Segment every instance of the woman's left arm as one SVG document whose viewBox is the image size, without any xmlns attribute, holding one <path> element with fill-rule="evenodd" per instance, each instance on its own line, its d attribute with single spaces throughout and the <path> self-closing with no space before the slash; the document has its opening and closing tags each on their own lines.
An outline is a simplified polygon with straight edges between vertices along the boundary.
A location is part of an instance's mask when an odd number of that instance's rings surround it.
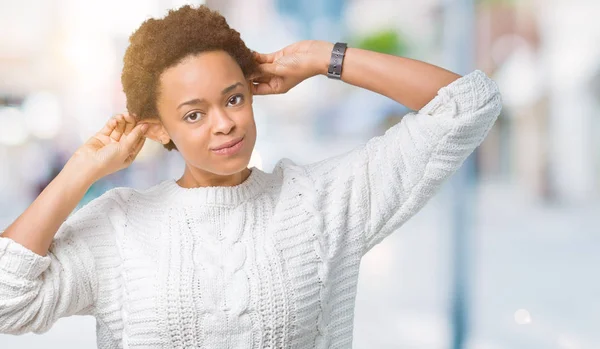
<svg viewBox="0 0 600 349">
<path fill-rule="evenodd" d="M 348 47 L 345 54 L 341 79 L 345 82 L 383 95 L 413 110 L 419 110 L 435 97 L 439 89 L 450 84 L 461 76 L 445 69 L 428 63 L 403 57 L 380 53 L 363 49 Z M 332 43 L 318 41 L 314 49 L 319 53 L 315 55 L 315 60 L 320 59 L 321 63 L 316 63 L 319 67 L 319 74 L 326 76 L 333 47 Z"/>
<path fill-rule="evenodd" d="M 409 108 L 415 110 L 419 109 L 432 99 L 440 88 L 446 86 L 462 76 L 436 66 L 421 61 L 350 47 L 346 50 L 341 78 L 344 82 L 367 89 L 388 97 Z M 271 54 L 265 54 L 255 53 L 255 57 L 261 65 L 262 76 L 253 77 L 255 94 L 274 94 L 285 93 L 302 81 L 316 75 L 327 75 L 333 44 L 325 41 L 306 40 L 295 43 Z"/>
<path fill-rule="evenodd" d="M 346 225 L 344 237 L 336 237 L 338 241 L 361 241 L 364 254 L 418 212 L 483 140 L 499 115 L 502 107 L 501 98 L 497 85 L 482 72 L 477 70 L 462 77 L 439 67 L 415 60 L 348 47 L 344 60 L 341 77 L 343 81 L 384 95 L 416 111 L 405 115 L 400 122 L 389 129 L 383 134 L 344 154 L 304 166 L 308 175 L 325 198 L 319 201 L 328 207 L 321 207 L 327 222 L 343 217 Z M 264 56 L 263 69 L 282 78 L 278 85 L 287 88 L 286 81 L 295 82 L 293 74 L 307 70 L 315 74 L 326 74 L 333 45 L 325 42 L 313 42 L 308 52 L 304 70 L 298 67 L 288 74 L 286 62 L 303 62 L 289 53 L 280 52 Z"/>
</svg>

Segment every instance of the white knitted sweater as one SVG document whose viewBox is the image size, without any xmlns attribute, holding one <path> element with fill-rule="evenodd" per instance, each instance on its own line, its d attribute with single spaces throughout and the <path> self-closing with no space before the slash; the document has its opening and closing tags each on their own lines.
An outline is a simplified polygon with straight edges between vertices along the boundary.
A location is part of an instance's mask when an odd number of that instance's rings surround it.
<svg viewBox="0 0 600 349">
<path fill-rule="evenodd" d="M 477 70 L 440 89 L 436 97 L 418 112 L 411 113 L 385 133 L 344 154 L 304 166 L 298 165 L 286 158 L 280 160 L 271 174 L 254 167 L 248 179 L 236 186 L 184 189 L 171 178 L 143 191 L 122 187 L 112 189 L 75 212 L 62 224 L 46 256 L 40 256 L 8 238 L 0 236 L 0 333 L 19 334 L 28 332 L 45 333 L 59 318 L 74 315 L 93 315 L 97 320 L 97 342 L 99 348 L 351 348 L 353 333 L 353 317 L 359 266 L 362 256 L 420 210 L 441 185 L 482 141 L 494 123 L 501 110 L 501 98 L 496 84 L 482 72 Z"/>
</svg>

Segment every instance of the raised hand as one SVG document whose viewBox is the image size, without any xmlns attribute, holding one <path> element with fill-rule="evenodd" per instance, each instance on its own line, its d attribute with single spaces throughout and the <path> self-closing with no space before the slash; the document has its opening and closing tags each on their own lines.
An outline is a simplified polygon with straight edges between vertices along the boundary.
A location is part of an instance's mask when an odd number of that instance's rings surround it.
<svg viewBox="0 0 600 349">
<path fill-rule="evenodd" d="M 260 73 L 250 79 L 256 84 L 253 84 L 253 93 L 257 95 L 278 94 L 285 93 L 304 80 L 313 76 L 320 74 L 326 74 L 329 60 L 333 44 L 325 41 L 309 40 L 303 40 L 295 43 L 275 52 L 269 54 L 265 54 L 254 52 L 254 58 L 260 65 Z"/>
<path fill-rule="evenodd" d="M 144 123 L 138 123 L 134 116 L 125 113 L 116 115 L 109 120 L 101 130 L 94 135 L 78 149 L 74 153 L 69 162 L 74 164 L 78 168 L 86 175 L 92 176 L 94 181 L 125 168 L 129 166 L 134 160 L 142 148 L 146 139 L 145 135 L 148 125 Z"/>
</svg>

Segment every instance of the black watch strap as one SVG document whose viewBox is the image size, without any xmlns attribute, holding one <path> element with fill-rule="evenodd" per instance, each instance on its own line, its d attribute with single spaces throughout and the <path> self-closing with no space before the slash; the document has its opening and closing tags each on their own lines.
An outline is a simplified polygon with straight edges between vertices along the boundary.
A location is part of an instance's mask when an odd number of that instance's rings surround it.
<svg viewBox="0 0 600 349">
<path fill-rule="evenodd" d="M 341 78 L 342 69 L 343 61 L 347 47 L 346 43 L 337 42 L 334 46 L 332 52 L 327 77 L 340 80 Z"/>
</svg>

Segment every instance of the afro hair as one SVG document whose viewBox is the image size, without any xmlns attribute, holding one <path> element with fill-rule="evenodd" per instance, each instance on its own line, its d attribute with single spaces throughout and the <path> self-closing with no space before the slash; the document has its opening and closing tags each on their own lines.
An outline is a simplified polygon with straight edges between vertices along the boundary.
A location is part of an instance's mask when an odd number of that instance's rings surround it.
<svg viewBox="0 0 600 349">
<path fill-rule="evenodd" d="M 170 10 L 164 18 L 146 20 L 141 25 L 129 38 L 129 45 L 124 55 L 121 79 L 123 90 L 126 96 L 128 112 L 136 115 L 139 120 L 160 117 L 158 112 L 157 103 L 159 78 L 163 71 L 168 68 L 176 65 L 186 57 L 204 52 L 221 50 L 227 52 L 239 65 L 245 77 L 250 77 L 259 69 L 251 51 L 242 40 L 239 32 L 231 28 L 221 14 L 203 5 L 196 7 L 187 5 L 175 10 Z M 170 151 L 177 148 L 171 141 L 163 147 Z"/>
</svg>

